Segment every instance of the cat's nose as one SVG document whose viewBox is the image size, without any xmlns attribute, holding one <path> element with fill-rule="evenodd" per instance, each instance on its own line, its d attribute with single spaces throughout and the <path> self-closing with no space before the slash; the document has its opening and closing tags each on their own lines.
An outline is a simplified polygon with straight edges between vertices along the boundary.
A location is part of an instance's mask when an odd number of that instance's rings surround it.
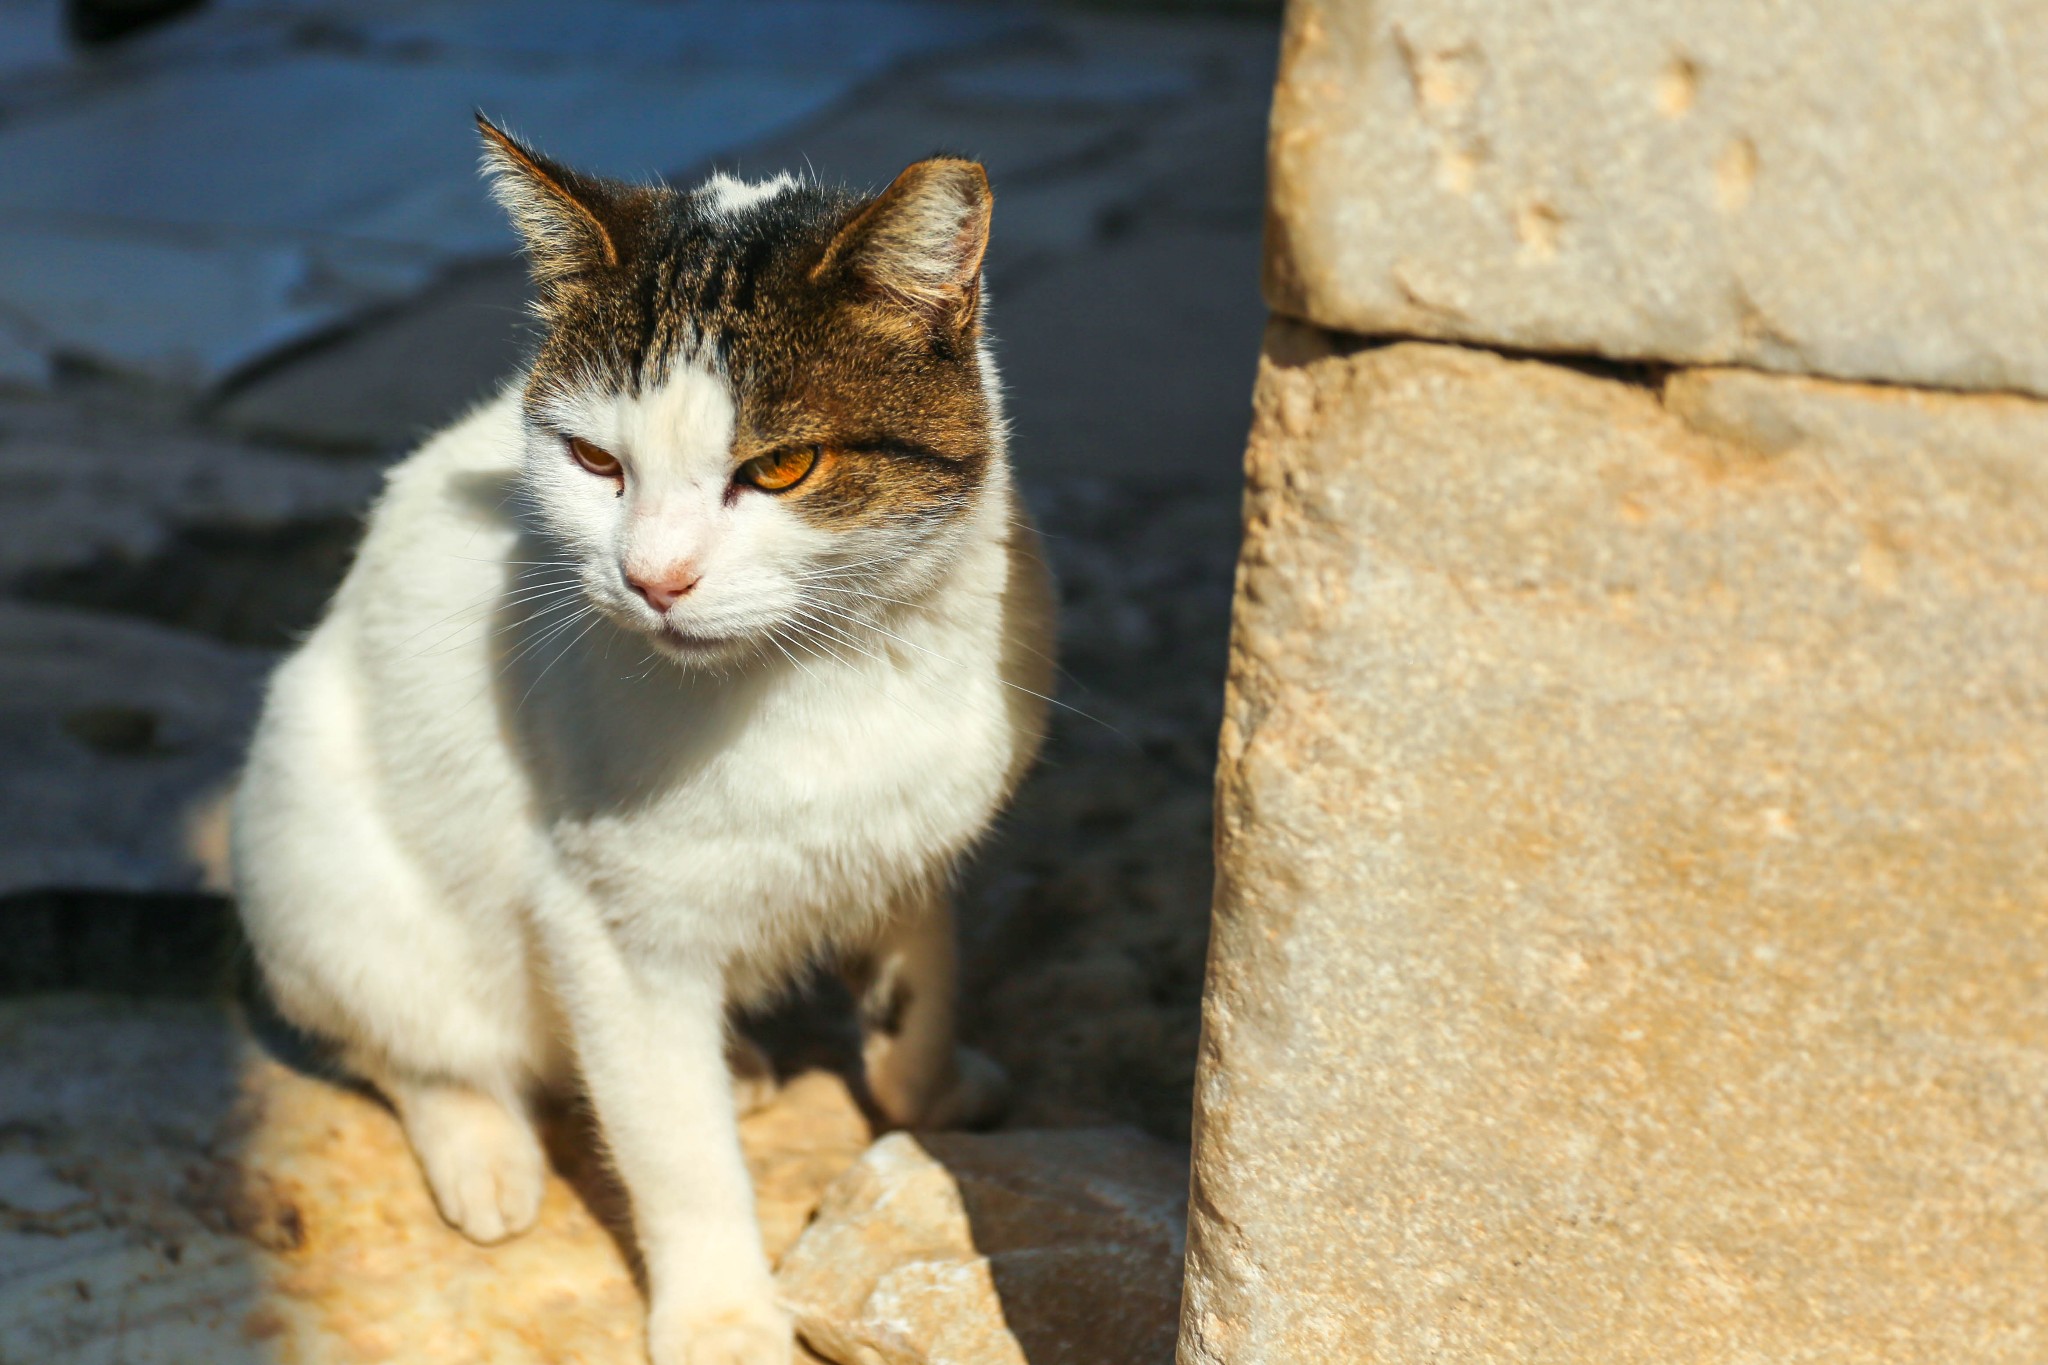
<svg viewBox="0 0 2048 1365">
<path fill-rule="evenodd" d="M 702 577 L 691 565 L 675 565 L 662 572 L 642 575 L 628 570 L 625 576 L 629 586 L 659 613 L 664 613 L 678 600 L 693 590 Z"/>
</svg>

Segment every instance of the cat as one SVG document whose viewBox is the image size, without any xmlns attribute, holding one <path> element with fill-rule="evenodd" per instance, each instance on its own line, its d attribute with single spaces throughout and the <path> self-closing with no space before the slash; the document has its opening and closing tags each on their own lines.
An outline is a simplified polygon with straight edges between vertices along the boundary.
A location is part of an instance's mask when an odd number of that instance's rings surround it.
<svg viewBox="0 0 2048 1365">
<path fill-rule="evenodd" d="M 648 1349 L 656 1365 L 787 1365 L 793 1342 L 759 1239 L 728 1074 L 728 1011 L 766 1000 L 816 959 L 853 963 L 867 1089 L 887 1120 L 916 1127 L 982 1120 L 1000 1099 L 1001 1072 L 955 1042 L 951 875 L 1035 759 L 1051 687 L 1052 597 L 1033 531 L 1012 486 L 999 381 L 983 334 L 983 265 L 993 200 L 981 165 L 943 156 L 915 163 L 872 198 L 782 176 L 755 184 L 718 174 L 692 191 L 603 180 L 559 165 L 479 116 L 486 174 L 526 245 L 543 333 L 529 371 L 394 468 L 328 614 L 274 674 L 232 806 L 232 873 L 248 940 L 273 1003 L 391 1101 L 444 1218 L 477 1242 L 497 1242 L 535 1222 L 546 1168 L 529 1106 L 552 1087 L 581 1086 L 630 1201 L 649 1288 Z"/>
</svg>

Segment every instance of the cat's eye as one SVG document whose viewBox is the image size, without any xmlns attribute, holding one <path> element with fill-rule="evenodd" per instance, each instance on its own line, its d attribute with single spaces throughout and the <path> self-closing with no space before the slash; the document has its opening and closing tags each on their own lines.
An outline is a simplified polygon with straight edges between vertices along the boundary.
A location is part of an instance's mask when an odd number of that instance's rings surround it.
<svg viewBox="0 0 2048 1365">
<path fill-rule="evenodd" d="M 817 464 L 819 452 L 816 446 L 797 446 L 782 449 L 748 460 L 736 472 L 736 480 L 769 492 L 781 492 L 792 488 L 802 481 Z"/>
<path fill-rule="evenodd" d="M 620 461 L 611 453 L 580 437 L 568 437 L 567 442 L 570 453 L 580 466 L 589 472 L 610 479 L 623 479 L 623 469 Z"/>
</svg>

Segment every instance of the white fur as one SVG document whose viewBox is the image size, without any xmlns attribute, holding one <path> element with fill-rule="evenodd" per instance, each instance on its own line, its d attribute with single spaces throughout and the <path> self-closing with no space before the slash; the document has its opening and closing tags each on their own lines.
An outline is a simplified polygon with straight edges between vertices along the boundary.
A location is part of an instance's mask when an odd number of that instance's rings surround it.
<svg viewBox="0 0 2048 1365">
<path fill-rule="evenodd" d="M 877 945 L 877 972 L 915 986 L 900 1030 L 868 1039 L 869 1080 L 879 1102 L 901 1121 L 943 1120 L 975 1107 L 977 1075 L 951 1045 L 952 933 L 944 892 L 955 860 L 981 833 L 1036 751 L 1048 678 L 1049 607 L 1041 571 L 1001 459 L 949 534 L 914 538 L 900 527 L 838 535 L 808 527 L 784 500 L 731 486 L 732 400 L 719 376 L 684 365 L 641 399 L 567 399 L 547 420 L 615 452 L 628 467 L 623 493 L 570 461 L 556 435 L 527 426 L 514 390 L 470 415 L 395 469 L 331 613 L 276 673 L 236 802 L 233 848 L 242 915 L 275 999 L 290 1017 L 341 1042 L 349 1061 L 393 1098 L 444 1213 L 480 1241 L 516 1233 L 535 1216 L 541 1169 L 526 1104 L 534 1089 L 579 1070 L 631 1199 L 651 1282 L 650 1347 L 656 1362 L 784 1363 L 791 1347 L 758 1241 L 722 1055 L 727 1004 L 770 992 L 804 962 L 837 947 Z M 626 586 L 623 573 L 689 562 L 702 579 L 664 618 Z M 693 635 L 738 641 L 706 649 Z"/>
<path fill-rule="evenodd" d="M 796 181 L 785 171 L 765 180 L 756 182 L 744 181 L 723 172 L 714 172 L 701 188 L 712 196 L 714 206 L 720 211 L 729 214 L 736 214 L 774 197 L 795 186 Z"/>
</svg>

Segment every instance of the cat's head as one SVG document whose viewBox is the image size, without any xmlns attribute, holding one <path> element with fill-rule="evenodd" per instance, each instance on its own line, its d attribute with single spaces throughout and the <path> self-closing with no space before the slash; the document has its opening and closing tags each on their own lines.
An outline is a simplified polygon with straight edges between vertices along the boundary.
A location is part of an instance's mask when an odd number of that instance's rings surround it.
<svg viewBox="0 0 2048 1365">
<path fill-rule="evenodd" d="M 873 198 L 780 177 L 754 186 L 719 175 L 691 191 L 604 181 L 553 163 L 480 118 L 487 174 L 527 245 L 545 332 L 524 393 L 525 495 L 537 523 L 598 608 L 682 662 L 720 665 L 797 650 L 843 652 L 865 624 L 926 592 L 943 576 L 1004 457 L 997 389 L 979 340 L 981 273 L 992 200 L 981 166 L 943 157 L 916 163 Z"/>
</svg>

